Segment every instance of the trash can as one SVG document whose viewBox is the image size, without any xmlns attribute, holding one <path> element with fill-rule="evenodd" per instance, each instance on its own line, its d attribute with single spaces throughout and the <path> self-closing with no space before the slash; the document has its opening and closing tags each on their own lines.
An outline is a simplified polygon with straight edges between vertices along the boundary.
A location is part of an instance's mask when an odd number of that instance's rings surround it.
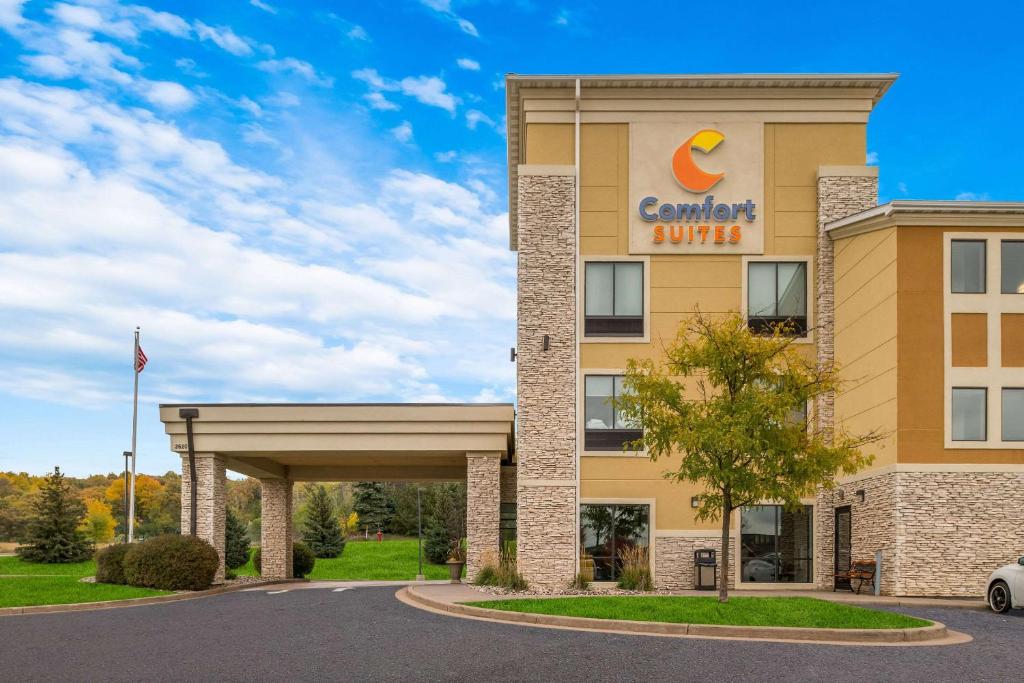
<svg viewBox="0 0 1024 683">
<path fill-rule="evenodd" d="M 717 586 L 717 551 L 713 549 L 699 549 L 694 552 L 694 578 L 696 590 L 716 590 Z"/>
</svg>

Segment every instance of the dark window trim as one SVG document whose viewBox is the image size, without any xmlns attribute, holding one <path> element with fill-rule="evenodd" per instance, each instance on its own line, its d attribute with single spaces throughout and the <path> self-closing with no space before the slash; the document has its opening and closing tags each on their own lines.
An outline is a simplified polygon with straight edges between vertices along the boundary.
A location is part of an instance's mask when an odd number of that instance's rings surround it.
<svg viewBox="0 0 1024 683">
<path fill-rule="evenodd" d="M 740 543 L 738 575 L 740 584 L 756 584 L 757 582 L 743 581 L 742 576 L 743 572 L 742 521 L 743 510 L 756 507 L 770 507 L 775 508 L 775 526 L 776 532 L 774 536 L 775 572 L 777 579 L 780 573 L 780 553 L 779 549 L 781 536 L 781 519 L 785 506 L 769 503 L 769 504 L 745 506 L 740 512 L 741 516 L 740 529 Z M 815 563 L 814 549 L 815 537 L 814 504 L 803 504 L 802 508 L 808 519 L 808 539 L 807 550 L 809 554 L 805 557 L 793 557 L 794 562 L 803 561 L 808 563 L 807 572 L 810 579 L 806 581 L 781 582 L 777 580 L 775 583 L 802 585 L 815 583 L 814 567 Z"/>
<path fill-rule="evenodd" d="M 613 409 L 613 426 L 609 428 L 587 428 L 587 414 L 586 410 L 587 398 L 586 387 L 587 379 L 592 377 L 596 378 L 603 377 L 612 378 L 612 400 L 616 398 L 614 378 L 624 375 L 601 373 L 589 373 L 584 375 L 583 408 L 584 440 L 584 451 L 623 452 L 627 443 L 641 439 L 644 432 L 640 429 L 623 429 L 614 427 L 614 405 Z"/>
<path fill-rule="evenodd" d="M 950 396 L 950 440 L 957 443 L 980 443 L 988 441 L 988 430 L 990 417 L 988 411 L 988 387 L 968 386 L 952 386 Z M 953 413 L 954 408 L 953 393 L 958 390 L 981 390 L 984 394 L 984 413 L 983 434 L 981 439 L 956 439 L 953 433 L 955 416 Z"/>
<path fill-rule="evenodd" d="M 1024 293 L 1018 291 L 1010 292 L 1003 291 L 1002 284 L 1004 263 L 1003 258 L 1002 245 L 1006 243 L 1013 243 L 1024 244 L 1024 240 L 1016 239 L 1000 239 L 1000 295 L 1015 295 L 1017 296 L 1024 295 Z"/>
<path fill-rule="evenodd" d="M 783 323 L 788 323 L 794 328 L 791 336 L 798 339 L 806 338 L 809 332 L 808 325 L 810 306 L 810 261 L 805 259 L 783 259 L 747 260 L 746 265 L 746 289 L 744 293 L 747 324 L 748 328 L 756 334 L 771 334 L 776 326 Z M 750 265 L 755 264 L 771 264 L 776 266 L 776 297 L 775 306 L 777 312 L 779 300 L 778 281 L 778 272 L 777 265 L 786 263 L 804 264 L 805 295 L 804 310 L 804 316 L 762 316 L 752 315 L 749 307 L 750 287 Z"/>
<path fill-rule="evenodd" d="M 1000 407 L 1001 429 L 1000 437 L 1002 442 L 1007 443 L 1019 443 L 1024 442 L 1024 438 L 1016 439 L 1007 439 L 1005 436 L 1005 427 L 1006 421 L 1003 419 L 1005 411 L 1005 393 L 1008 391 L 1019 391 L 1024 392 L 1024 387 L 1008 386 L 1010 387 L 1001 387 L 1000 398 Z"/>
<path fill-rule="evenodd" d="M 988 255 L 988 240 L 984 239 L 970 239 L 950 239 L 950 294 L 987 294 L 988 267 L 987 259 Z M 953 262 L 952 257 L 953 245 L 956 243 L 973 243 L 983 245 L 983 265 L 982 290 L 976 292 L 956 291 L 953 287 L 953 276 L 952 272 Z"/>
<path fill-rule="evenodd" d="M 584 260 L 584 299 L 583 303 L 584 319 L 584 337 L 644 337 L 646 314 L 646 262 L 641 260 Z M 612 266 L 612 315 L 603 315 L 587 316 L 586 307 L 588 293 L 585 286 L 586 280 L 586 269 L 592 264 L 608 264 Z M 642 312 L 640 316 L 615 315 L 616 266 L 620 264 L 636 264 L 640 266 L 641 274 L 641 297 L 640 308 Z"/>
<path fill-rule="evenodd" d="M 651 554 L 651 503 L 589 503 L 582 501 L 579 504 L 579 531 L 581 539 L 583 535 L 583 521 L 582 508 L 586 506 L 611 508 L 612 526 L 610 530 L 611 550 L 611 556 L 591 556 L 592 559 L 609 559 L 612 570 L 612 582 L 618 581 L 619 561 L 616 545 L 617 535 L 614 524 L 618 516 L 618 507 L 646 507 L 646 525 L 647 529 L 645 546 L 647 550 L 649 564 L 654 560 Z"/>
</svg>

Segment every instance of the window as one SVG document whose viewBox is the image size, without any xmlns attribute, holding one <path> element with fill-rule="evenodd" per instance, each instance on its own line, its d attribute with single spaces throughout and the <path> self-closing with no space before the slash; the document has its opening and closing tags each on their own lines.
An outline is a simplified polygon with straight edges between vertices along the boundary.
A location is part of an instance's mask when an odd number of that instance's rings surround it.
<svg viewBox="0 0 1024 683">
<path fill-rule="evenodd" d="M 981 240 L 951 240 L 951 293 L 984 293 L 986 289 L 986 242 Z"/>
<path fill-rule="evenodd" d="M 952 441 L 987 441 L 987 390 L 983 388 L 953 388 L 952 393 Z"/>
<path fill-rule="evenodd" d="M 642 431 L 627 423 L 614 406 L 613 400 L 624 394 L 623 377 L 616 375 L 587 375 L 585 379 L 584 422 L 584 450 L 611 451 L 622 451 L 626 443 L 639 439 L 642 435 Z"/>
<path fill-rule="evenodd" d="M 1001 241 L 1001 292 L 1005 294 L 1024 294 L 1024 241 Z"/>
<path fill-rule="evenodd" d="M 1002 441 L 1024 441 L 1024 388 L 1003 388 L 1002 393 Z"/>
<path fill-rule="evenodd" d="M 813 583 L 812 506 L 804 506 L 800 511 L 790 512 L 781 506 L 765 505 L 742 508 L 741 513 L 741 544 L 740 561 L 741 581 L 746 582 L 789 583 Z"/>
<path fill-rule="evenodd" d="M 649 505 L 614 505 L 580 504 L 580 540 L 582 547 L 581 570 L 585 564 L 593 563 L 595 581 L 613 581 L 617 580 L 621 564 L 621 558 L 623 551 L 633 547 L 649 547 Z"/>
<path fill-rule="evenodd" d="M 503 545 L 507 541 L 515 542 L 517 537 L 517 503 L 500 503 L 499 512 L 499 531 L 500 539 Z"/>
<path fill-rule="evenodd" d="M 807 263 L 802 262 L 748 262 L 747 301 L 747 316 L 750 329 L 760 333 L 770 333 L 777 324 L 787 323 L 791 326 L 793 335 L 802 336 L 807 333 Z"/>
<path fill-rule="evenodd" d="M 587 262 L 585 266 L 585 319 L 584 336 L 644 336 L 644 264 L 640 262 Z"/>
</svg>

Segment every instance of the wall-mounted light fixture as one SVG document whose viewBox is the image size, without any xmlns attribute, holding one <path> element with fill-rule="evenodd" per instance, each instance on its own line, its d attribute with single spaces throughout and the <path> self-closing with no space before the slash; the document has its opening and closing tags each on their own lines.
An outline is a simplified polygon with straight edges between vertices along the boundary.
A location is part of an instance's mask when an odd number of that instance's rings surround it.
<svg viewBox="0 0 1024 683">
<path fill-rule="evenodd" d="M 517 357 L 517 353 L 515 347 L 511 347 L 510 350 L 510 362 L 515 362 Z"/>
<path fill-rule="evenodd" d="M 550 348 L 550 340 L 549 335 L 544 334 L 546 335 L 543 335 L 543 350 L 547 352 Z"/>
<path fill-rule="evenodd" d="M 844 500 L 844 492 L 842 489 L 838 489 L 837 492 L 837 498 L 840 502 Z"/>
<path fill-rule="evenodd" d="M 691 497 L 691 507 L 694 508 L 698 508 L 700 504 L 700 500 L 699 496 L 695 496 Z"/>
<path fill-rule="evenodd" d="M 865 489 L 859 489 L 854 492 L 858 502 L 863 503 L 865 500 Z"/>
</svg>

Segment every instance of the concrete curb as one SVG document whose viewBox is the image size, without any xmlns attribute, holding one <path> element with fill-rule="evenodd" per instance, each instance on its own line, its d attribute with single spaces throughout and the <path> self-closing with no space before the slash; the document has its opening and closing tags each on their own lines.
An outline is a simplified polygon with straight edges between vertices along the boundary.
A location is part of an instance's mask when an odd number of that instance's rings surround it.
<svg viewBox="0 0 1024 683">
<path fill-rule="evenodd" d="M 151 597 L 95 602 L 29 606 L 0 608 L 0 617 L 8 616 L 86 611 L 141 606 L 201 598 L 254 588 L 283 584 L 304 583 L 307 579 L 288 579 L 286 580 L 271 580 L 256 582 L 251 582 L 229 586 L 221 586 L 201 591 L 192 591 Z"/>
<path fill-rule="evenodd" d="M 883 645 L 952 644 L 970 641 L 970 637 L 947 629 L 944 624 L 937 622 L 925 627 L 902 629 L 852 629 L 734 626 L 616 620 L 548 615 L 488 609 L 434 599 L 426 595 L 415 586 L 409 586 L 398 592 L 398 597 L 405 602 L 431 610 L 457 616 L 501 622 L 548 627 L 647 635 L 797 642 L 862 645 Z"/>
</svg>

